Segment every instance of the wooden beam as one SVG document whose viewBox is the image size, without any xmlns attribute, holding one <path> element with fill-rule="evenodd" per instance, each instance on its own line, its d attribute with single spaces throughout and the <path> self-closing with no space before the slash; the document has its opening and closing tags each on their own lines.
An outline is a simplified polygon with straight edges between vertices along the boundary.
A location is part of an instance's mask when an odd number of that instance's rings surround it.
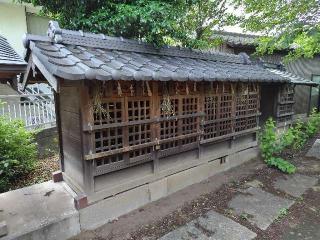
<svg viewBox="0 0 320 240">
<path fill-rule="evenodd" d="M 32 59 L 33 63 L 34 63 L 46 79 L 52 88 L 57 92 L 58 90 L 58 81 L 56 77 L 51 74 L 41 62 L 36 55 L 33 54 L 31 55 Z"/>
<path fill-rule="evenodd" d="M 29 76 L 32 70 L 32 66 L 33 62 L 32 55 L 30 55 L 28 62 L 28 63 L 25 74 L 23 75 L 22 86 L 23 90 L 25 90 L 27 84 L 29 79 Z"/>
</svg>

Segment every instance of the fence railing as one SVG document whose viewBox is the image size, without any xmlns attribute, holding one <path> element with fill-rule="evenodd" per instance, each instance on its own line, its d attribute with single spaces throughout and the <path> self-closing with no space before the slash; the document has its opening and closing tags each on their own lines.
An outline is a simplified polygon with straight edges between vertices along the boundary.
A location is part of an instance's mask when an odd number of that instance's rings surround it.
<svg viewBox="0 0 320 240">
<path fill-rule="evenodd" d="M 10 120 L 17 119 L 21 119 L 25 124 L 27 128 L 48 127 L 55 125 L 56 118 L 54 102 L 52 94 L 24 94 L 22 95 L 0 95 L 0 115 L 4 115 Z"/>
</svg>

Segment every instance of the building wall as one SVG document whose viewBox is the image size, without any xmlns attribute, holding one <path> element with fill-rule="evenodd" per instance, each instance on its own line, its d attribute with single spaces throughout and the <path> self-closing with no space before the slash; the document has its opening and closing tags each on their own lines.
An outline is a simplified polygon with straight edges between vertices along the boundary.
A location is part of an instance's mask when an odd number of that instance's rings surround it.
<svg viewBox="0 0 320 240">
<path fill-rule="evenodd" d="M 23 34 L 27 32 L 26 16 L 25 11 L 25 7 L 23 6 L 11 4 L 4 3 L 0 3 L 0 34 L 4 36 L 8 41 L 11 45 L 17 52 L 20 56 L 23 56 L 24 50 L 24 48 L 22 42 L 22 38 Z"/>
<path fill-rule="evenodd" d="M 22 38 L 25 33 L 29 33 L 45 35 L 47 30 L 48 24 L 49 19 L 35 15 L 41 9 L 32 7 L 29 5 L 14 4 L 11 0 L 9 1 L 0 0 L 0 34 L 4 36 L 20 56 L 23 56 L 25 50 L 22 43 Z"/>
<path fill-rule="evenodd" d="M 313 79 L 313 75 L 320 75 L 320 58 L 318 55 L 317 57 L 310 59 L 299 59 L 293 62 L 290 62 L 287 66 L 288 70 L 300 76 L 311 80 Z M 309 110 L 310 87 L 306 86 L 297 86 L 295 92 L 296 92 L 295 97 L 295 101 L 294 110 L 296 114 L 302 114 Z M 310 111 L 313 107 L 317 107 L 318 98 L 319 94 L 318 91 L 313 91 L 314 94 L 311 95 Z"/>
</svg>

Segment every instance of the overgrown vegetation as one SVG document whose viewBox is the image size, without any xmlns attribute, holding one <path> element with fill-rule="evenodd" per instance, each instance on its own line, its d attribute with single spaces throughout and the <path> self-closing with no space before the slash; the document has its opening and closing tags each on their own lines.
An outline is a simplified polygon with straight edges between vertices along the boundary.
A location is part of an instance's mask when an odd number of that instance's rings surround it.
<svg viewBox="0 0 320 240">
<path fill-rule="evenodd" d="M 9 121 L 6 117 L 2 116 L 0 118 L 0 183 L 0 192 L 4 192 L 10 189 L 11 184 L 19 177 L 29 172 L 34 168 L 36 161 L 36 144 L 34 140 L 34 133 L 25 129 L 23 122 L 19 120 Z"/>
<path fill-rule="evenodd" d="M 242 14 L 242 18 L 240 21 L 240 26 L 247 30 L 260 33 L 264 36 L 258 39 L 257 53 L 262 54 L 271 54 L 277 50 L 284 50 L 289 52 L 285 60 L 292 60 L 300 57 L 311 58 L 320 53 L 320 7 L 319 0 L 294 0 L 290 1 L 274 0 L 232 0 L 235 2 L 243 9 L 245 14 Z"/>
<path fill-rule="evenodd" d="M 260 147 L 263 159 L 267 164 L 269 166 L 277 168 L 283 172 L 290 174 L 296 172 L 296 168 L 293 164 L 278 156 L 282 151 L 287 148 L 291 148 L 295 150 L 300 150 L 304 145 L 308 139 L 313 136 L 319 131 L 320 127 L 320 113 L 314 109 L 311 113 L 308 121 L 304 124 L 300 121 L 297 122 L 291 127 L 286 130 L 281 134 L 277 134 L 276 129 L 275 122 L 270 118 L 268 119 L 260 136 Z"/>
<path fill-rule="evenodd" d="M 226 25 L 233 25 L 237 22 L 234 13 L 229 9 L 233 0 L 212 0 L 208 1 L 200 0 L 132 0 L 131 1 L 123 0 L 94 1 L 90 0 L 83 1 L 77 0 L 62 1 L 42 0 L 17 0 L 21 2 L 31 3 L 37 6 L 42 6 L 42 14 L 59 21 L 60 25 L 65 28 L 106 34 L 112 36 L 120 36 L 133 39 L 140 39 L 154 44 L 158 46 L 165 44 L 182 46 L 196 48 L 210 48 L 213 44 L 211 37 L 213 28 L 219 28 Z"/>
</svg>

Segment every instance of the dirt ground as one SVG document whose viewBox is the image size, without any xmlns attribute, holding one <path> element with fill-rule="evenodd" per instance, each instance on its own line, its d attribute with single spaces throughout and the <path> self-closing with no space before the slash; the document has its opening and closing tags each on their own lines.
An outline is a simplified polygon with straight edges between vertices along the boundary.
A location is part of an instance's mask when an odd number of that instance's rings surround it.
<svg viewBox="0 0 320 240">
<path fill-rule="evenodd" d="M 32 185 L 37 183 L 41 183 L 52 179 L 52 172 L 59 170 L 59 158 L 58 154 L 53 156 L 41 159 L 38 160 L 36 164 L 35 169 L 29 173 L 23 176 L 22 176 L 13 183 L 11 189 L 12 190 Z"/>
<path fill-rule="evenodd" d="M 93 231 L 84 232 L 72 239 L 81 240 L 86 239 L 103 240 L 101 239 L 112 240 L 128 239 L 137 240 L 147 240 L 156 239 L 173 230 L 202 215 L 212 209 L 230 218 L 253 231 L 258 235 L 256 239 L 283 239 L 287 240 L 292 239 L 320 239 L 320 234 L 318 224 L 320 224 L 320 189 L 319 184 L 312 190 L 310 190 L 300 198 L 296 199 L 278 190 L 273 187 L 273 180 L 284 175 L 278 170 L 266 167 L 262 160 L 257 159 L 248 163 L 236 168 L 212 177 L 204 182 L 190 186 L 165 198 L 149 204 Z M 242 187 L 247 181 L 258 180 L 263 184 L 261 188 L 273 194 L 295 200 L 295 204 L 290 208 L 286 214 L 276 221 L 264 232 L 257 227 L 250 224 L 246 218 L 234 215 L 232 209 L 228 209 L 228 203 L 238 192 L 237 188 Z M 298 167 L 298 172 L 306 175 L 315 176 L 319 176 L 320 172 L 320 161 L 304 157 L 306 152 L 320 135 L 308 141 L 302 151 L 285 151 L 282 155 Z"/>
</svg>

